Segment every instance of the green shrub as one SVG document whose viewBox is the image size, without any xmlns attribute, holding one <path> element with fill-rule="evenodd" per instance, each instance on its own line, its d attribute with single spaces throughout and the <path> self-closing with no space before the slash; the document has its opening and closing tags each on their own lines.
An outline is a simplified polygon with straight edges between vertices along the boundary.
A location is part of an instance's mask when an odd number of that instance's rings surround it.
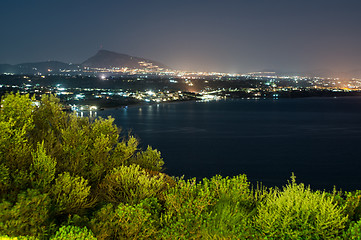
<svg viewBox="0 0 361 240">
<path fill-rule="evenodd" d="M 337 237 L 344 228 L 348 217 L 344 214 L 344 210 L 334 203 L 333 197 L 326 197 L 326 193 L 317 191 L 315 192 L 311 191 L 309 187 L 305 187 L 304 184 L 296 184 L 294 175 L 292 181 L 281 191 L 276 189 L 270 191 L 269 195 L 265 202 L 260 204 L 258 211 L 258 216 L 256 220 L 257 228 L 269 237 L 277 239 L 333 239 Z"/>
<path fill-rule="evenodd" d="M 38 240 L 38 238 L 31 236 L 24 236 L 12 237 L 4 236 L 0 236 L 0 240 Z"/>
<path fill-rule="evenodd" d="M 357 190 L 353 192 L 343 192 L 339 191 L 339 192 L 334 191 L 333 193 L 335 200 L 335 202 L 344 208 L 344 211 L 346 215 L 348 215 L 350 221 L 356 222 L 360 220 L 361 218 L 361 190 Z"/>
<path fill-rule="evenodd" d="M 226 177 L 216 176 L 210 179 L 203 179 L 203 181 L 197 183 L 195 178 L 187 181 L 179 180 L 176 185 L 168 190 L 164 196 L 164 210 L 161 217 L 161 228 L 160 235 L 165 239 L 243 239 L 247 238 L 262 239 L 262 236 L 254 228 L 252 218 L 256 213 L 256 208 L 260 193 L 250 188 L 250 184 L 245 175 L 241 175 L 230 178 Z"/>
<path fill-rule="evenodd" d="M 9 188 L 10 188 L 11 184 L 10 180 L 10 176 L 9 167 L 8 169 L 4 163 L 2 164 L 0 164 L 0 196 L 1 196 L 6 193 Z"/>
<path fill-rule="evenodd" d="M 91 207 L 94 203 L 90 198 L 90 186 L 88 186 L 87 181 L 81 177 L 74 177 L 70 176 L 68 172 L 61 174 L 57 177 L 53 186 L 51 190 L 52 195 L 55 202 L 55 208 L 56 212 L 60 214 L 79 213 L 83 209 Z"/>
<path fill-rule="evenodd" d="M 34 109 L 32 113 L 33 121 L 35 126 L 30 133 L 31 140 L 35 143 L 41 142 L 44 140 L 46 149 L 53 149 L 54 147 L 58 149 L 59 145 L 58 138 L 60 134 L 61 129 L 65 128 L 67 124 L 68 118 L 68 114 L 62 111 L 59 99 L 52 95 L 43 95 L 40 102 L 40 105 Z M 56 154 L 53 151 L 52 154 Z"/>
<path fill-rule="evenodd" d="M 1 108 L 0 121 L 12 123 L 12 129 L 26 132 L 31 130 L 34 128 L 33 121 L 33 112 L 35 108 L 34 104 L 31 102 L 35 100 L 34 98 L 29 99 L 29 94 L 21 95 L 18 93 L 14 94 L 7 94 L 1 101 Z"/>
<path fill-rule="evenodd" d="M 104 206 L 94 214 L 90 221 L 90 227 L 92 231 L 95 235 L 97 239 L 101 240 L 108 239 L 115 239 L 115 237 L 117 233 L 118 227 L 117 222 L 118 224 L 118 218 L 114 210 L 114 208 L 113 204 L 108 204 Z"/>
<path fill-rule="evenodd" d="M 203 230 L 205 237 L 210 239 L 239 238 L 237 239 L 255 238 L 258 234 L 254 229 L 252 218 L 256 213 L 257 197 L 258 192 L 251 189 L 248 181 L 245 175 L 240 175 L 231 178 L 227 177 L 223 178 L 220 176 L 216 176 L 210 179 L 211 180 L 204 179 L 204 184 L 209 187 L 210 191 L 214 194 L 216 201 L 215 205 L 210 207 L 209 216 L 204 226 L 204 230 Z"/>
<path fill-rule="evenodd" d="M 349 227 L 347 231 L 344 234 L 344 239 L 359 240 L 361 240 L 361 220 L 356 222 L 351 222 Z"/>
<path fill-rule="evenodd" d="M 141 152 L 138 152 L 135 158 L 131 162 L 139 165 L 149 170 L 156 171 L 161 171 L 164 164 L 164 162 L 161 156 L 160 152 L 155 149 L 152 149 L 152 147 L 148 146 L 146 150 Z"/>
<path fill-rule="evenodd" d="M 48 156 L 47 155 L 44 148 L 44 143 L 40 144 L 38 144 L 38 146 L 37 150 L 33 155 L 33 162 L 31 166 L 32 180 L 34 187 L 43 189 L 44 188 L 49 188 L 50 183 L 54 180 L 55 176 L 56 166 L 56 160 Z"/>
<path fill-rule="evenodd" d="M 29 167 L 31 160 L 31 153 L 27 138 L 27 134 L 34 128 L 32 112 L 33 112 L 34 108 L 29 98 L 29 95 L 9 94 L 1 100 L 0 127 L 0 163 L 4 161 L 11 170 L 20 169 Z"/>
<path fill-rule="evenodd" d="M 167 187 L 164 175 L 160 174 L 153 176 L 149 175 L 144 169 L 141 169 L 139 165 L 132 165 L 128 166 L 122 166 L 118 168 L 113 169 L 104 179 L 100 186 L 100 190 L 104 198 L 107 202 L 114 203 L 138 203 L 142 200 L 147 198 L 156 197 Z"/>
<path fill-rule="evenodd" d="M 120 232 L 117 237 L 119 239 L 148 239 L 153 236 L 154 236 L 157 231 L 153 226 L 153 221 L 151 217 L 151 213 L 150 213 L 145 209 L 142 202 L 134 206 L 126 204 L 121 204 L 117 207 L 116 212 L 119 220 L 119 224 Z"/>
<path fill-rule="evenodd" d="M 142 200 L 138 205 L 132 205 L 120 203 L 115 209 L 111 204 L 105 206 L 96 213 L 94 218 L 90 222 L 92 230 L 96 235 L 97 239 L 150 239 L 154 239 L 157 233 L 157 229 L 154 224 L 156 223 L 152 217 L 152 212 L 149 211 L 149 200 Z M 154 207 L 152 210 L 155 211 Z"/>
<path fill-rule="evenodd" d="M 40 194 L 38 190 L 28 189 L 27 191 L 19 194 L 17 200 L 15 204 L 5 201 L 0 203 L 0 235 L 19 236 L 35 236 L 41 238 L 47 235 L 47 231 L 48 232 L 51 225 L 49 217 L 50 199 L 47 194 Z"/>
<path fill-rule="evenodd" d="M 97 240 L 94 236 L 92 232 L 90 231 L 85 227 L 81 228 L 76 226 L 63 226 L 57 231 L 55 235 L 50 238 L 50 240 Z"/>
<path fill-rule="evenodd" d="M 91 147 L 92 141 L 90 134 L 90 126 L 89 119 L 85 118 L 81 119 L 74 115 L 69 115 L 69 117 L 65 127 L 60 129 L 61 149 L 57 158 L 59 164 L 59 168 L 60 172 L 68 172 L 74 175 L 83 176 L 88 173 L 86 172 L 88 164 L 91 166 L 88 161 L 89 151 Z"/>
<path fill-rule="evenodd" d="M 213 194 L 209 187 L 201 182 L 197 183 L 195 178 L 190 180 L 179 180 L 176 186 L 169 189 L 164 196 L 164 212 L 161 217 L 161 227 L 162 225 L 161 236 L 165 239 L 172 239 L 176 238 L 181 239 L 199 239 L 202 235 L 202 228 L 204 221 L 206 221 L 208 216 L 207 211 L 217 202 Z"/>
<path fill-rule="evenodd" d="M 202 230 L 202 234 L 203 238 L 208 239 L 250 239 L 248 238 L 259 239 L 255 236 L 261 236 L 254 228 L 251 216 L 249 212 L 243 208 L 238 204 L 233 205 L 228 202 L 218 202 L 213 208 L 208 218 L 205 222 Z"/>
<path fill-rule="evenodd" d="M 121 139 L 123 140 L 117 144 L 112 153 L 109 160 L 110 162 L 109 169 L 111 169 L 119 167 L 123 165 L 130 165 L 130 161 L 135 157 L 138 150 L 138 147 L 139 143 L 138 139 L 133 136 L 129 136 L 128 138 Z"/>
</svg>

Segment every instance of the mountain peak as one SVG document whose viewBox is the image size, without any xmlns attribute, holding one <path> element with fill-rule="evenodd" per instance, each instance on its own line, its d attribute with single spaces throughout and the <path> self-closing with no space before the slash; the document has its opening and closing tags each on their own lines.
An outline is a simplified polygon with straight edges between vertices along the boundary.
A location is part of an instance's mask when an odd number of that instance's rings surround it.
<svg viewBox="0 0 361 240">
<path fill-rule="evenodd" d="M 157 66 L 161 68 L 167 68 L 166 66 L 162 64 L 152 60 L 136 57 L 131 56 L 126 54 L 118 53 L 107 50 L 100 49 L 93 57 L 91 57 L 81 64 L 86 67 L 99 68 L 111 68 L 116 67 L 123 68 L 121 67 L 136 68 L 144 68 L 141 63 L 149 63 L 153 65 L 153 66 Z"/>
<path fill-rule="evenodd" d="M 130 55 L 114 52 L 109 50 L 101 49 L 96 53 L 96 55 L 94 56 L 101 55 L 111 55 L 109 56 L 113 55 L 113 56 L 117 55 L 120 56 L 118 55 L 124 56 L 128 56 Z"/>
</svg>

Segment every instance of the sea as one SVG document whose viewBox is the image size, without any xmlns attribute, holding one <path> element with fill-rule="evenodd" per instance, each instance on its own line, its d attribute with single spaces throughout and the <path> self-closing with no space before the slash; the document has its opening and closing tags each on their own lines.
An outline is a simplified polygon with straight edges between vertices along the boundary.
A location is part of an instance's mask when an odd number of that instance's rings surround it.
<svg viewBox="0 0 361 240">
<path fill-rule="evenodd" d="M 260 183 L 268 187 L 281 187 L 286 185 L 294 172 L 297 182 L 310 185 L 312 189 L 330 191 L 335 188 L 339 190 L 352 191 L 361 188 L 361 97 L 340 97 L 334 98 L 261 99 L 232 99 L 204 102 L 195 101 L 144 105 L 100 111 L 96 114 L 104 118 L 110 115 L 115 118 L 115 122 L 121 129 L 124 136 L 130 133 L 140 139 L 141 148 L 145 148 L 149 145 L 160 151 L 165 162 L 164 172 L 173 176 L 183 176 L 187 179 L 195 177 L 199 180 L 217 175 L 227 176 L 231 177 L 240 174 L 246 174 L 249 181 L 254 185 Z"/>
</svg>

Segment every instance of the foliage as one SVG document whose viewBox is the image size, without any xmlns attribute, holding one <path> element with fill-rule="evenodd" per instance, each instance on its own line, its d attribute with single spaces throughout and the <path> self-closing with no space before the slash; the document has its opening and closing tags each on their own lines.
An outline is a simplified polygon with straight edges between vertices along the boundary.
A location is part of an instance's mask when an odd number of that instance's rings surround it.
<svg viewBox="0 0 361 240">
<path fill-rule="evenodd" d="M 121 129 L 116 126 L 112 117 L 92 120 L 63 112 L 58 99 L 52 95 L 43 97 L 36 105 L 35 100 L 27 95 L 9 94 L 1 100 L 0 109 L 0 235 L 0 239 L 73 239 L 340 239 L 361 239 L 361 191 L 349 192 L 335 191 L 331 193 L 316 191 L 295 182 L 295 177 L 282 189 L 267 189 L 263 187 L 252 187 L 245 175 L 224 178 L 220 176 L 202 180 L 177 178 L 171 177 L 161 172 L 164 163 L 159 151 L 148 146 L 145 150 L 140 149 L 138 139 L 131 135 L 121 136 Z"/>
<path fill-rule="evenodd" d="M 11 185 L 10 180 L 10 175 L 9 168 L 3 163 L 4 164 L 0 164 L 0 193 L 1 195 L 5 193 L 9 189 Z"/>
<path fill-rule="evenodd" d="M 53 233 L 55 224 L 62 225 L 72 216 L 77 216 L 84 220 L 95 212 L 99 204 L 108 203 L 101 193 L 101 183 L 105 183 L 104 178 L 116 175 L 114 169 L 123 170 L 127 168 L 133 169 L 138 176 L 133 185 L 123 186 L 130 191 L 124 196 L 137 202 L 144 198 L 157 195 L 166 188 L 166 184 L 161 182 L 165 175 L 160 173 L 155 176 L 150 176 L 144 168 L 153 166 L 149 171 L 154 169 L 161 170 L 163 162 L 158 151 L 150 148 L 144 151 L 138 147 L 139 141 L 132 136 L 120 137 L 121 130 L 114 124 L 114 118 L 92 120 L 63 112 L 58 99 L 51 95 L 45 96 L 35 105 L 36 100 L 28 95 L 8 94 L 1 100 L 0 115 L 0 205 L 2 210 L 0 214 L 0 234 L 9 234 L 9 236 L 38 236 L 42 238 Z M 126 176 L 120 176 L 123 180 L 127 181 Z"/>
<path fill-rule="evenodd" d="M 94 218 L 91 220 L 90 224 L 98 239 L 145 239 L 154 238 L 158 231 L 155 225 L 155 221 L 152 216 L 157 209 L 153 207 L 149 208 L 150 204 L 155 200 L 146 200 L 146 199 L 135 205 L 125 204 L 121 203 L 114 209 L 113 205 L 111 204 L 105 206 L 96 213 Z"/>
<path fill-rule="evenodd" d="M 103 181 L 100 185 L 100 190 L 104 198 L 107 202 L 116 203 L 138 203 L 143 199 L 157 196 L 167 187 L 164 175 L 160 174 L 152 176 L 148 174 L 148 172 L 138 166 L 140 165 L 131 165 L 129 166 L 123 166 L 114 169 L 105 177 Z"/>
<path fill-rule="evenodd" d="M 73 177 L 67 172 L 59 175 L 55 181 L 52 190 L 51 188 L 51 193 L 55 202 L 55 208 L 58 213 L 74 213 L 78 212 L 82 209 L 91 207 L 93 202 L 89 199 L 90 191 L 90 186 L 88 186 L 87 181 L 81 177 Z"/>
<path fill-rule="evenodd" d="M 361 191 L 357 190 L 353 192 L 345 192 L 339 191 L 338 193 L 335 189 L 332 194 L 334 197 L 335 204 L 336 203 L 344 208 L 344 213 L 348 216 L 350 221 L 356 222 L 360 220 L 361 218 Z"/>
<path fill-rule="evenodd" d="M 0 236 L 0 240 L 38 240 L 38 238 L 31 236 L 24 236 L 12 237 L 4 236 Z"/>
<path fill-rule="evenodd" d="M 256 216 L 256 209 L 260 196 L 264 196 L 264 192 L 260 189 L 253 190 L 245 175 L 240 175 L 232 178 L 227 177 L 223 178 L 220 176 L 215 176 L 209 180 L 205 179 L 204 182 L 207 184 L 217 200 L 215 205 L 211 209 L 209 213 L 209 217 L 205 225 L 204 232 L 206 238 L 219 239 L 232 238 L 237 237 L 238 239 L 255 238 L 261 237 L 260 234 L 255 231 L 252 221 L 252 217 Z"/>
<path fill-rule="evenodd" d="M 260 197 L 262 190 L 253 190 L 245 175 L 240 175 L 231 178 L 227 177 L 216 176 L 210 179 L 204 179 L 198 183 L 195 178 L 187 181 L 181 179 L 177 183 L 177 185 L 169 189 L 164 196 L 165 201 L 164 205 L 165 209 L 161 216 L 161 228 L 160 235 L 165 239 L 171 239 L 175 238 L 184 239 L 243 239 L 251 237 L 256 239 L 260 234 L 253 228 L 252 217 L 255 216 L 257 203 Z"/>
<path fill-rule="evenodd" d="M 91 231 L 89 231 L 86 227 L 82 228 L 80 228 L 76 226 L 63 226 L 57 231 L 55 235 L 50 238 L 50 240 L 65 240 L 63 239 L 70 240 L 96 240 L 96 239 Z"/>
<path fill-rule="evenodd" d="M 34 153 L 33 154 L 33 162 L 31 165 L 31 173 L 33 177 L 32 180 L 34 187 L 41 188 L 45 188 L 49 186 L 54 179 L 55 177 L 56 164 L 56 160 L 51 158 L 52 157 L 47 156 L 44 148 L 44 144 L 42 143 L 43 144 L 38 144 L 38 148 L 36 152 Z"/>
<path fill-rule="evenodd" d="M 311 191 L 309 187 L 305 187 L 304 184 L 296 184 L 294 175 L 291 181 L 282 191 L 275 189 L 271 190 L 265 202 L 260 204 L 256 221 L 257 228 L 271 238 L 282 239 L 333 239 L 337 237 L 345 226 L 345 224 L 348 219 L 341 208 L 335 203 L 332 197 L 326 197 L 325 192 Z"/>
<path fill-rule="evenodd" d="M 41 238 L 47 235 L 47 232 L 51 226 L 51 223 L 49 217 L 50 199 L 48 195 L 39 193 L 39 191 L 34 189 L 28 189 L 27 191 L 23 192 L 18 195 L 16 203 L 12 204 L 11 202 L 5 201 L 0 203 L 0 235 L 19 236 L 23 236 L 27 235 L 34 236 Z"/>
<path fill-rule="evenodd" d="M 138 152 L 136 158 L 134 159 L 134 163 L 141 165 L 145 168 L 149 170 L 157 171 L 161 171 L 162 167 L 164 163 L 163 158 L 162 160 L 160 152 L 155 149 L 152 149 L 152 147 L 148 146 L 146 150 L 142 152 Z"/>
<path fill-rule="evenodd" d="M 31 149 L 28 142 L 28 133 L 34 128 L 32 112 L 33 112 L 34 108 L 31 101 L 28 96 L 22 96 L 19 94 L 14 95 L 9 95 L 0 102 L 2 103 L 0 118 L 0 164 L 4 163 L 11 173 L 12 172 L 21 169 L 27 169 L 31 162 Z"/>
<path fill-rule="evenodd" d="M 344 239 L 361 240 L 361 220 L 356 222 L 351 222 L 350 226 L 347 231 L 344 235 Z"/>
<path fill-rule="evenodd" d="M 197 183 L 195 178 L 190 180 L 179 180 L 175 187 L 168 189 L 164 197 L 165 201 L 164 205 L 165 213 L 161 216 L 162 232 L 162 237 L 166 239 L 178 238 L 181 239 L 197 239 L 202 236 L 201 229 L 202 231 L 202 226 L 207 217 L 207 212 L 210 208 L 210 206 L 214 205 L 216 201 L 212 192 L 207 186 L 207 184 Z"/>
</svg>

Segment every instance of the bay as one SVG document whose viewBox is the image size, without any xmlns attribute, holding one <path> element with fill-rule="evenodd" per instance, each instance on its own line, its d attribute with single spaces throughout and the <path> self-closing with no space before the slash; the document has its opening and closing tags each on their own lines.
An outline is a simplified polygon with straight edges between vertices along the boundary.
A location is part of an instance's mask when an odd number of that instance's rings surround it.
<svg viewBox="0 0 361 240">
<path fill-rule="evenodd" d="M 314 98 L 266 100 L 249 100 L 235 99 L 205 102 L 192 102 L 170 103 L 136 106 L 118 109 L 110 109 L 98 112 L 98 116 L 106 117 L 110 115 L 115 118 L 115 123 L 123 129 L 123 134 L 130 132 L 140 139 L 142 148 L 150 145 L 161 152 L 165 162 L 165 171 L 168 175 L 203 178 L 216 175 L 231 176 L 245 173 L 252 184 L 260 182 L 269 187 L 285 185 L 293 172 L 297 176 L 296 181 L 311 185 L 312 189 L 324 189 L 331 190 L 335 184 L 337 189 L 350 190 L 361 189 L 361 160 L 360 156 L 361 140 L 361 97 L 346 97 L 342 98 Z"/>
</svg>

